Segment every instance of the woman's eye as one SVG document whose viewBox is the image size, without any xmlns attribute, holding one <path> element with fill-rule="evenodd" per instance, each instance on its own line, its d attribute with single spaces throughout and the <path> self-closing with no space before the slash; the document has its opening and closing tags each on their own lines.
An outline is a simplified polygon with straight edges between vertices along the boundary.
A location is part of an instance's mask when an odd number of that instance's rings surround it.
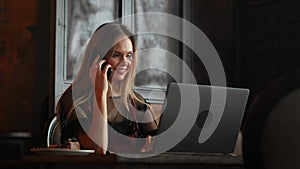
<svg viewBox="0 0 300 169">
<path fill-rule="evenodd" d="M 120 53 L 118 52 L 114 52 L 113 56 L 115 57 L 119 57 L 120 55 Z"/>
<path fill-rule="evenodd" d="M 127 54 L 128 59 L 129 58 L 133 58 L 133 54 L 131 53 L 129 54 Z"/>
</svg>

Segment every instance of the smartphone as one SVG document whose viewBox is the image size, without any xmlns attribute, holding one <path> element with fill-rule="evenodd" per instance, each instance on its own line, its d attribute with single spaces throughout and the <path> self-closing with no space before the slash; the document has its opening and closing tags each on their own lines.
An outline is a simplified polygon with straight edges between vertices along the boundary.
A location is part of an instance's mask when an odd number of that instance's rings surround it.
<svg viewBox="0 0 300 169">
<path fill-rule="evenodd" d="M 112 72 L 111 66 L 107 71 L 107 78 L 108 80 L 110 76 Z M 107 65 L 107 61 L 105 62 L 101 65 L 101 70 L 103 70 L 106 65 Z"/>
</svg>

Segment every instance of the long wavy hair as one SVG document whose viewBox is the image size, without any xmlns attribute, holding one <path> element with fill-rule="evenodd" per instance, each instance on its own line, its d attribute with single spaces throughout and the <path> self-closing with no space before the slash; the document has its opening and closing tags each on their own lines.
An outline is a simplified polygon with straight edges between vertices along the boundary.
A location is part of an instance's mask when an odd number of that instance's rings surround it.
<svg viewBox="0 0 300 169">
<path fill-rule="evenodd" d="M 121 24 L 117 23 L 106 23 L 97 28 L 88 42 L 85 49 L 82 54 L 84 55 L 81 66 L 77 74 L 69 88 L 65 91 L 72 90 L 73 104 L 70 110 L 68 111 L 67 116 L 70 116 L 73 110 L 83 104 L 89 101 L 94 98 L 94 91 L 91 79 L 89 77 L 89 70 L 92 65 L 94 60 L 97 55 L 100 55 L 100 59 L 109 59 L 113 55 L 115 48 L 116 44 L 121 40 L 125 38 L 129 38 L 132 43 L 133 49 L 133 55 L 132 65 L 130 70 L 120 84 L 120 90 L 122 94 L 122 101 L 129 111 L 128 103 L 130 103 L 128 99 L 131 99 L 131 101 L 138 102 L 145 104 L 150 108 L 150 105 L 146 103 L 136 95 L 133 89 L 135 78 L 135 74 L 137 63 L 136 50 L 136 40 L 134 35 L 130 32 L 128 28 Z M 87 112 L 83 111 L 82 114 L 83 116 L 87 116 Z"/>
</svg>

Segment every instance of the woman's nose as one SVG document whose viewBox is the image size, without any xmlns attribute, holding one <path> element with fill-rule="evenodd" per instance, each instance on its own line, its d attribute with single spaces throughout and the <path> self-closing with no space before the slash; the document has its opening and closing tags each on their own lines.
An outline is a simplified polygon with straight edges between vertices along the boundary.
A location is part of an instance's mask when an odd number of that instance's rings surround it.
<svg viewBox="0 0 300 169">
<path fill-rule="evenodd" d="M 129 61 L 127 56 L 125 55 L 122 56 L 122 61 L 124 62 L 128 62 Z"/>
<path fill-rule="evenodd" d="M 125 54 L 124 56 L 120 57 L 119 62 L 118 66 L 119 64 L 120 66 L 123 65 L 128 65 L 129 60 L 128 59 Z"/>
</svg>

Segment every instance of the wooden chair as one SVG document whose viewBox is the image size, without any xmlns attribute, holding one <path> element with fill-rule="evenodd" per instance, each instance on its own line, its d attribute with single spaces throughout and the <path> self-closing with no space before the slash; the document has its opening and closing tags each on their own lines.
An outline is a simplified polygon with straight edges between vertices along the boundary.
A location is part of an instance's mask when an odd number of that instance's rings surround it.
<svg viewBox="0 0 300 169">
<path fill-rule="evenodd" d="M 47 133 L 47 137 L 46 139 L 47 143 L 47 147 L 49 147 L 51 145 L 60 145 L 60 137 L 61 133 L 60 130 L 60 126 L 58 122 L 57 121 L 57 116 L 53 116 L 55 117 L 52 117 L 48 127 Z"/>
</svg>

